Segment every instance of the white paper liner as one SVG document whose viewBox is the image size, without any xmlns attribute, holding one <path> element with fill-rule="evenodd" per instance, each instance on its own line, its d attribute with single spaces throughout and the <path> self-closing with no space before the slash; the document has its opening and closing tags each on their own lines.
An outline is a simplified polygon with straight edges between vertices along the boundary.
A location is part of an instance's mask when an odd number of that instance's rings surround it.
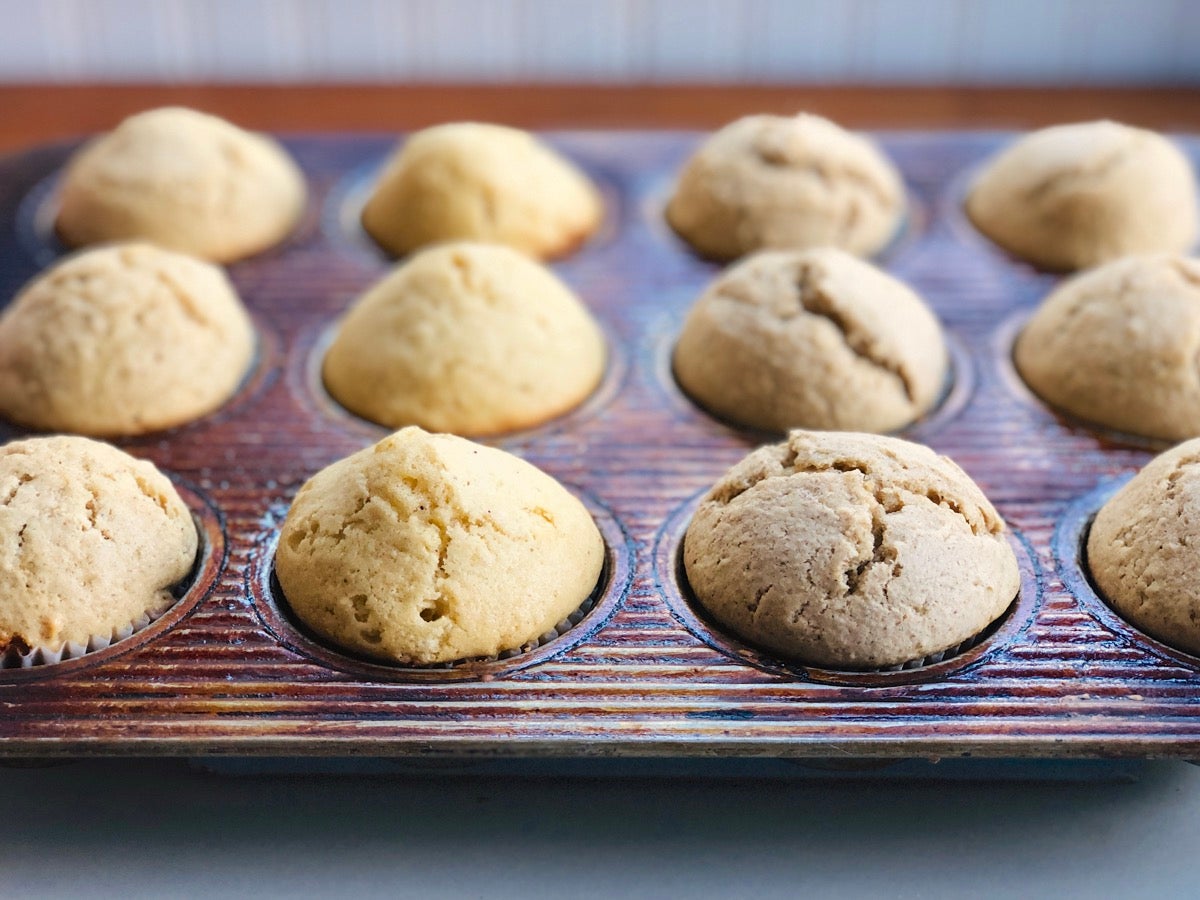
<svg viewBox="0 0 1200 900">
<path fill-rule="evenodd" d="M 112 630 L 109 635 L 93 635 L 84 643 L 69 641 L 56 648 L 41 646 L 36 646 L 23 653 L 10 646 L 0 654 L 0 669 L 25 669 L 56 664 L 107 648 L 143 629 L 166 613 L 178 601 L 173 600 L 160 610 L 144 613 L 130 623 Z"/>
<path fill-rule="evenodd" d="M 188 572 L 180 581 L 166 589 L 167 599 L 157 608 L 145 611 L 128 624 L 116 627 L 107 635 L 91 635 L 85 643 L 69 641 L 57 647 L 35 646 L 24 652 L 10 645 L 0 650 L 0 671 L 14 669 L 28 669 L 60 663 L 102 650 L 139 632 L 174 608 L 194 587 L 203 570 L 204 562 L 210 551 L 210 545 L 202 522 L 193 511 L 191 517 L 196 530 L 198 541 L 196 555 Z"/>
</svg>

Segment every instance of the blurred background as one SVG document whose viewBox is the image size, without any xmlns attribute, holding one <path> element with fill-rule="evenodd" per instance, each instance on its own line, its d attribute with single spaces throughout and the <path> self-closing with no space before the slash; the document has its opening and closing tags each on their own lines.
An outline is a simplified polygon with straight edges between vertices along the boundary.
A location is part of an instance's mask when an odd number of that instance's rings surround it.
<svg viewBox="0 0 1200 900">
<path fill-rule="evenodd" d="M 359 81 L 856 83 L 955 84 L 1200 84 L 1200 4 L 1192 0 L 0 0 L 0 78 L 7 81 L 270 82 Z"/>
<path fill-rule="evenodd" d="M 192 105 L 251 127 L 281 132 L 406 130 L 452 119 L 481 119 L 532 128 L 711 128 L 747 113 L 808 110 L 858 128 L 1018 128 L 1105 117 L 1159 129 L 1187 131 L 1200 127 L 1200 7 L 1198 0 L 0 0 L 0 151 L 103 130 L 135 111 L 164 104 Z"/>
</svg>

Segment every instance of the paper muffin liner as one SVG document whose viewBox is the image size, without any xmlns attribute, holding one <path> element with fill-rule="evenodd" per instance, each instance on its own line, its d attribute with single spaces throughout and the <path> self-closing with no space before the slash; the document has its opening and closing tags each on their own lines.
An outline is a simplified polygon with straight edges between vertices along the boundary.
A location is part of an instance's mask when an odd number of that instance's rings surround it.
<svg viewBox="0 0 1200 900">
<path fill-rule="evenodd" d="M 947 649 L 896 665 L 871 669 L 866 671 L 886 673 L 905 671 L 917 669 L 947 661 L 973 648 L 983 641 L 992 631 L 991 625 L 989 628 Z"/>
<path fill-rule="evenodd" d="M 533 650 L 550 642 L 565 634 L 577 625 L 595 606 L 599 598 L 600 592 L 597 588 L 586 598 L 584 602 L 565 618 L 561 620 L 551 629 L 544 633 L 534 640 L 530 641 L 518 648 L 503 651 L 495 656 L 483 658 L 489 661 L 500 659 L 508 659 Z M 468 660 L 461 660 L 450 663 L 451 666 L 459 664 Z"/>
<path fill-rule="evenodd" d="M 584 492 L 579 494 L 599 529 L 606 547 L 596 579 L 588 592 L 571 611 L 539 635 L 493 653 L 433 662 L 374 654 L 342 643 L 312 628 L 291 604 L 278 576 L 276 555 L 280 536 L 279 522 L 284 519 L 288 507 L 282 503 L 274 505 L 264 523 L 259 550 L 252 559 L 248 583 L 258 612 L 265 626 L 283 642 L 327 665 L 380 678 L 415 682 L 475 679 L 488 680 L 500 671 L 507 672 L 539 661 L 556 649 L 543 650 L 548 645 L 562 640 L 563 648 L 599 627 L 589 620 L 610 616 L 634 578 L 629 537 L 609 511 Z"/>
<path fill-rule="evenodd" d="M 36 645 L 28 646 L 22 638 L 16 647 L 11 643 L 0 648 L 0 670 L 29 669 L 61 663 L 103 650 L 143 630 L 178 606 L 205 577 L 206 567 L 214 554 L 214 533 L 218 548 L 216 555 L 220 559 L 223 546 L 223 536 L 213 530 L 215 523 L 210 517 L 197 511 L 206 508 L 203 502 L 191 496 L 195 491 L 190 486 L 175 483 L 176 489 L 181 489 L 191 513 L 191 519 L 196 530 L 197 540 L 195 555 L 186 574 L 178 581 L 164 589 L 165 596 L 161 603 L 141 613 L 128 623 L 115 627 L 107 634 L 93 634 L 84 642 L 69 641 L 57 646 Z"/>
<path fill-rule="evenodd" d="M 113 628 L 110 633 L 90 636 L 85 643 L 68 641 L 57 647 L 35 645 L 24 651 L 11 644 L 0 653 L 0 669 L 26 669 L 56 664 L 102 650 L 137 633 L 164 615 L 179 601 L 173 594 L 170 602 L 158 609 L 145 612 L 127 624 Z"/>
</svg>

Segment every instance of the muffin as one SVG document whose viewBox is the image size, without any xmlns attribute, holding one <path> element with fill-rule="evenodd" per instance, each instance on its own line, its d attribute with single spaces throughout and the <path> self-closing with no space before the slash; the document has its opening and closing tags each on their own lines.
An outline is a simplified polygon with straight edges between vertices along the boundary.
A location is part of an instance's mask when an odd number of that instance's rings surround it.
<svg viewBox="0 0 1200 900">
<path fill-rule="evenodd" d="M 269 138 L 247 132 L 219 118 L 184 108 L 163 108 L 140 113 L 122 121 L 114 131 L 89 142 L 71 159 L 62 182 L 56 228 L 63 242 L 74 247 L 112 241 L 142 240 L 219 263 L 254 255 L 280 242 L 294 229 L 306 205 L 303 175 L 280 145 Z"/>
<path fill-rule="evenodd" d="M 494 655 L 530 644 L 554 629 L 586 601 L 597 585 L 604 557 L 603 539 L 586 508 L 553 479 L 515 456 L 448 435 L 433 435 L 411 426 L 317 473 L 296 495 L 281 532 L 275 571 L 291 611 L 312 631 L 339 648 L 384 661 L 409 664 L 431 664 Z"/>
<path fill-rule="evenodd" d="M 0 316 L 0 415 L 29 428 L 99 435 L 134 435 L 187 423 L 218 408 L 234 393 L 252 362 L 255 346 L 254 329 L 240 301 L 223 272 L 213 265 L 145 244 L 119 244 L 92 249 L 67 258 L 29 283 Z"/>
<path fill-rule="evenodd" d="M 399 257 L 435 242 L 469 240 L 504 244 L 539 259 L 561 256 L 576 248 L 599 227 L 603 212 L 600 194 L 580 169 L 527 132 L 492 124 L 452 123 L 414 133 L 390 159 L 362 212 L 362 225 L 375 241 L 388 252 Z"/>
<path fill-rule="evenodd" d="M 337 401 L 359 416 L 390 427 L 414 424 L 428 429 L 474 436 L 494 434 L 540 424 L 577 406 L 597 387 L 605 366 L 605 341 L 594 320 L 569 289 L 546 269 L 512 249 L 497 245 L 452 243 L 425 250 L 391 272 L 360 298 L 344 317 L 322 363 L 325 386 Z"/>
<path fill-rule="evenodd" d="M 825 248 L 800 251 L 762 251 L 726 271 L 712 283 L 688 313 L 674 353 L 674 371 L 679 384 L 694 400 L 719 417 L 753 428 L 782 431 L 795 427 L 835 430 L 888 431 L 904 427 L 927 412 L 940 396 L 947 374 L 947 354 L 938 320 L 913 291 L 887 274 L 839 249 Z"/>
<path fill-rule="evenodd" d="M 57 436 L 12 442 L 0 448 L 0 630 L 0 655 L 25 654 L 35 648 L 56 652 L 68 644 L 83 646 L 96 639 L 105 643 L 131 624 L 158 616 L 174 602 L 171 589 L 187 576 L 195 561 L 199 539 L 189 511 L 170 482 L 149 462 L 137 460 L 114 447 L 81 437 Z"/>
<path fill-rule="evenodd" d="M 1033 315 L 1016 342 L 1013 359 L 1025 383 L 1047 403 L 1079 418 L 1122 431 L 1172 441 L 1200 435 L 1200 383 L 1197 379 L 1196 363 L 1200 348 L 1200 261 L 1168 256 L 1124 258 L 1073 277 L 1052 292 Z"/>
<path fill-rule="evenodd" d="M 1130 254 L 1181 253 L 1193 246 L 1197 233 L 1197 185 L 1191 165 L 1178 148 L 1160 134 L 1108 121 L 1053 126 L 1024 136 L 990 160 L 972 186 L 965 205 L 968 216 L 981 232 L 1012 254 L 1046 270 L 1070 270 L 1089 267 Z"/>
<path fill-rule="evenodd" d="M 1200 571 L 1196 564 L 1196 548 L 1200 546 L 1200 439 L 1194 439 L 1170 449 L 1154 459 L 1112 497 L 1096 515 L 1087 538 L 1087 564 L 1096 587 L 1118 613 L 1141 630 L 1166 644 L 1200 656 Z"/>
<path fill-rule="evenodd" d="M 860 256 L 873 256 L 886 246 L 898 230 L 905 212 L 904 188 L 898 172 L 873 144 L 818 116 L 802 114 L 794 117 L 759 115 L 741 118 L 712 135 L 685 165 L 666 210 L 667 221 L 700 255 L 726 261 L 763 248 L 792 249 L 833 246 Z"/>
<path fill-rule="evenodd" d="M 893 438 L 863 434 L 795 431 L 785 442 L 757 449 L 728 471 L 703 498 L 686 532 L 683 555 L 687 578 L 699 604 L 720 624 L 746 640 L 800 663 L 843 669 L 883 668 L 904 664 L 955 648 L 982 632 L 1008 608 L 1019 590 L 1020 573 L 1001 518 L 971 479 L 951 461 L 925 447 Z"/>
</svg>

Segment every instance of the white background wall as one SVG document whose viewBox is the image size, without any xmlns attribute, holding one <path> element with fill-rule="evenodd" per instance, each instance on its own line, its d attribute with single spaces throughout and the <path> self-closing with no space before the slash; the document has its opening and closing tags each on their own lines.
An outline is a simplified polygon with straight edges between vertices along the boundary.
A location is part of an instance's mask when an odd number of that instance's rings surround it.
<svg viewBox="0 0 1200 900">
<path fill-rule="evenodd" d="M 0 80 L 478 80 L 675 81 L 686 80 L 886 82 L 1200 83 L 1200 0 L 0 0 Z"/>
</svg>

